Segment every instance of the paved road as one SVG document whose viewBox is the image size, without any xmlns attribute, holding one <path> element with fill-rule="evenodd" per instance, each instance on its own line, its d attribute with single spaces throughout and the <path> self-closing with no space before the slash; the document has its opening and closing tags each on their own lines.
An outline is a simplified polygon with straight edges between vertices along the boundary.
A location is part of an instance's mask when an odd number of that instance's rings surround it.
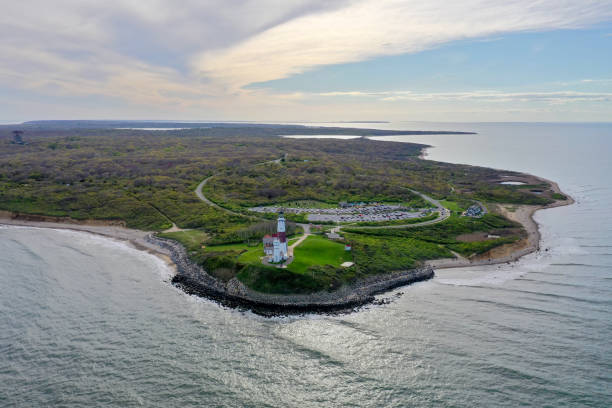
<svg viewBox="0 0 612 408">
<path fill-rule="evenodd" d="M 213 176 L 209 176 L 200 183 L 197 187 L 195 191 L 195 193 L 199 199 L 203 201 L 209 205 L 222 210 L 229 211 L 231 210 L 229 210 L 219 206 L 215 203 L 208 199 L 203 195 L 202 189 Z"/>
<path fill-rule="evenodd" d="M 214 175 L 211 175 L 202 181 L 196 188 L 195 193 L 198 198 L 207 204 L 211 206 L 226 212 L 233 215 L 244 216 L 254 219 L 263 219 L 263 218 L 252 216 L 247 216 L 228 209 L 220 206 L 210 200 L 204 196 L 202 189 Z M 270 163 L 280 163 L 282 159 L 286 159 L 287 155 L 286 152 L 282 157 L 277 159 L 268 161 L 260 164 L 260 165 Z"/>
<path fill-rule="evenodd" d="M 346 225 L 352 228 L 371 229 L 394 228 L 407 228 L 418 227 L 438 223 L 443 221 L 450 217 L 451 213 L 449 210 L 442 206 L 440 202 L 416 190 L 408 189 L 413 193 L 418 195 L 435 206 L 439 214 L 437 218 L 433 220 L 425 221 L 420 223 L 396 225 L 384 226 L 354 226 Z M 195 193 L 199 199 L 212 206 L 233 215 L 244 216 L 244 214 L 241 214 L 220 206 L 205 197 L 202 191 L 203 188 L 206 184 L 213 176 L 209 176 L 200 183 L 196 188 Z M 305 239 L 308 224 L 300 224 L 304 229 L 305 233 L 303 238 Z M 246 216 L 253 219 L 264 219 L 254 216 Z M 342 226 L 337 226 L 337 233 L 341 230 Z M 269 162 L 280 162 L 281 158 Z M 293 253 L 291 249 L 289 253 Z M 298 245 L 293 244 L 293 247 Z M 481 206 L 485 209 L 487 207 Z"/>
<path fill-rule="evenodd" d="M 244 215 L 220 206 L 210 200 L 204 196 L 202 189 L 213 176 L 209 176 L 200 183 L 196 188 L 195 193 L 199 199 L 209 205 L 218 209 L 226 212 L 233 215 L 242 216 L 255 219 L 260 219 L 259 217 L 249 216 Z"/>
</svg>

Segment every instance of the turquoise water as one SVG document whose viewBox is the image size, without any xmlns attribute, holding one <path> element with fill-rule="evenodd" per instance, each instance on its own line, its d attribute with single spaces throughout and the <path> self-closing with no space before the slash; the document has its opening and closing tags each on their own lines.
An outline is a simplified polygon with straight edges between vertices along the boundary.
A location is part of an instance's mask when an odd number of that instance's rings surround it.
<svg viewBox="0 0 612 408">
<path fill-rule="evenodd" d="M 332 406 L 539 407 L 608 407 L 612 401 L 612 223 L 612 188 L 609 156 L 612 151 L 612 125 L 428 124 L 394 123 L 389 128 L 476 130 L 478 135 L 399 137 L 438 146 L 428 151 L 431 159 L 526 171 L 558 181 L 562 189 L 577 199 L 577 205 L 537 212 L 543 236 L 542 251 L 509 265 L 439 271 L 434 280 L 398 289 L 392 303 L 341 316 L 311 316 L 269 319 L 222 308 L 211 302 L 187 296 L 168 284 L 170 270 L 159 259 L 114 241 L 78 232 L 8 227 L 0 227 L 0 407 L 90 406 L 147 407 L 190 406 L 283 406 L 308 407 Z"/>
</svg>

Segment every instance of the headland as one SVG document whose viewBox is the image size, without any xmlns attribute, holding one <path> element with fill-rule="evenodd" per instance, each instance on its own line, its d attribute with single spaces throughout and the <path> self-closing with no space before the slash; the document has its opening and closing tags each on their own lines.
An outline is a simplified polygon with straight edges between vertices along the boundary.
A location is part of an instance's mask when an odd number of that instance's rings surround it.
<svg viewBox="0 0 612 408">
<path fill-rule="evenodd" d="M 51 126 L 38 123 L 28 128 L 26 145 L 0 143 L 0 167 L 13 169 L 0 182 L 0 223 L 48 228 L 63 228 L 88 232 L 124 241 L 162 257 L 177 270 L 172 282 L 187 293 L 209 298 L 227 306 L 249 309 L 264 314 L 346 311 L 376 301 L 375 294 L 433 277 L 434 269 L 510 262 L 539 248 L 539 233 L 533 215 L 536 210 L 571 204 L 573 199 L 563 194 L 555 183 L 529 174 L 422 160 L 424 145 L 375 141 L 364 138 L 343 140 L 323 139 L 316 142 L 278 137 L 287 134 L 378 134 L 392 132 L 360 129 L 264 127 L 218 127 L 172 130 L 152 137 L 144 130 Z M 285 212 L 281 230 L 275 221 L 280 210 Z"/>
</svg>

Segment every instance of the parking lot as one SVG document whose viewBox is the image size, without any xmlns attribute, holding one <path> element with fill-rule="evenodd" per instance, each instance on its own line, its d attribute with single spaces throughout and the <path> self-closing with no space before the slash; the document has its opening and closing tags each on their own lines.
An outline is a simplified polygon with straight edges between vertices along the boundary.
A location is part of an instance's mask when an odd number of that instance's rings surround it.
<svg viewBox="0 0 612 408">
<path fill-rule="evenodd" d="M 308 221 L 319 222 L 339 222 L 343 223 L 354 222 L 374 222 L 406 219 L 422 217 L 431 213 L 432 209 L 420 209 L 408 208 L 400 205 L 379 204 L 373 205 L 356 206 L 343 208 L 330 208 L 326 209 L 310 208 L 284 208 L 271 206 L 269 207 L 254 207 L 249 210 L 262 213 L 276 213 L 282 210 L 286 213 L 303 214 L 307 214 Z"/>
</svg>

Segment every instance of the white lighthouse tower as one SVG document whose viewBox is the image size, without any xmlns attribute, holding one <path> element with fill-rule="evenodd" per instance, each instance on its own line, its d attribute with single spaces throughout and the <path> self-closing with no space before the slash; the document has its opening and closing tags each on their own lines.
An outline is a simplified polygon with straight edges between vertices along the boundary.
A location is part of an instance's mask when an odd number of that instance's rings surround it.
<svg viewBox="0 0 612 408">
<path fill-rule="evenodd" d="M 268 259 L 275 263 L 279 263 L 288 259 L 288 247 L 286 235 L 286 227 L 284 215 L 281 211 L 277 221 L 277 232 L 271 236 L 267 235 L 263 237 L 264 254 L 269 257 Z"/>
<path fill-rule="evenodd" d="M 279 240 L 276 236 L 273 241 L 273 251 L 272 262 L 276 263 L 280 263 L 283 259 L 281 255 L 280 246 L 280 242 Z"/>
<path fill-rule="evenodd" d="M 288 258 L 288 248 L 286 236 L 286 231 L 284 213 L 280 212 L 277 223 L 277 231 L 280 247 L 281 256 L 284 261 Z"/>
</svg>

